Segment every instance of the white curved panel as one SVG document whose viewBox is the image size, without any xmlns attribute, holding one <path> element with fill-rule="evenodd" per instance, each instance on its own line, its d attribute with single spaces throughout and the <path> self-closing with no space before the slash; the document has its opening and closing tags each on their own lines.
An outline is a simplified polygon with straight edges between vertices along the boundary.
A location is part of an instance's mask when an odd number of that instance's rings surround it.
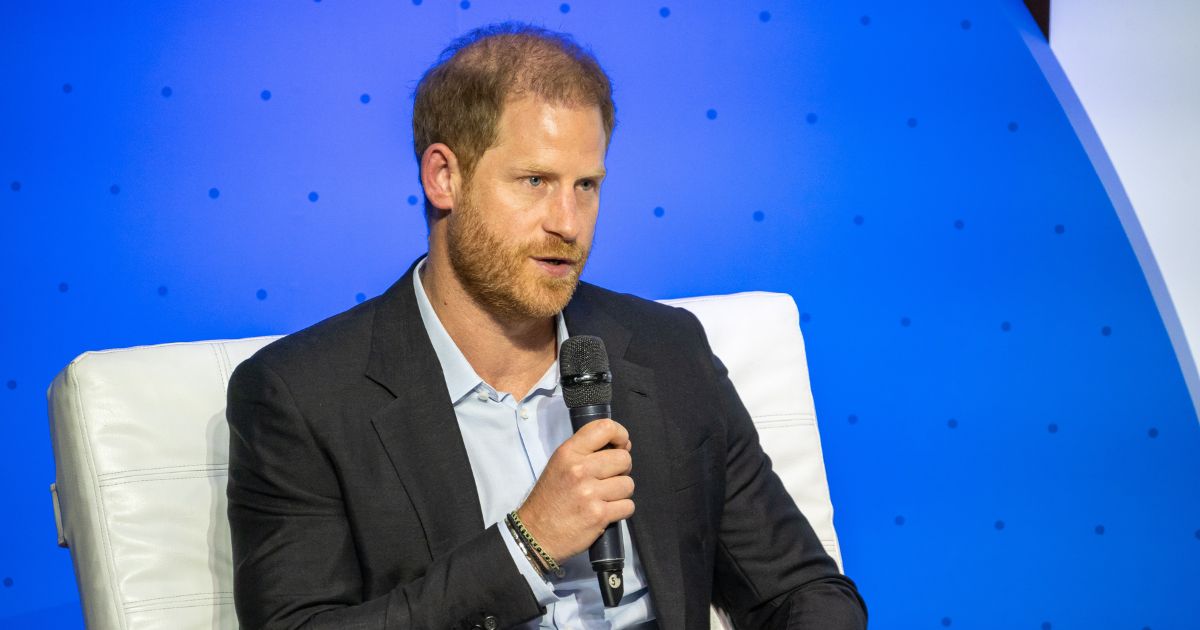
<svg viewBox="0 0 1200 630">
<path fill-rule="evenodd" d="M 1200 172 L 1200 58 L 1200 4 L 1190 0 L 1160 0 L 1144 3 L 1073 0 L 1051 1 L 1050 44 L 1025 31 L 1025 40 L 1065 111 L 1105 187 L 1141 265 L 1173 345 L 1195 409 L 1200 413 L 1200 375 L 1196 369 L 1200 352 Z"/>
</svg>

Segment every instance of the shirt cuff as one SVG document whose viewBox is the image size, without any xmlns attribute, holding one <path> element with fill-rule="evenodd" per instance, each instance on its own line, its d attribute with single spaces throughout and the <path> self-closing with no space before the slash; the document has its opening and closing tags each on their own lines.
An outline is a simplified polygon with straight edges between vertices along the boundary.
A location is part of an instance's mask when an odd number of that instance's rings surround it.
<svg viewBox="0 0 1200 630">
<path fill-rule="evenodd" d="M 501 520 L 498 524 L 498 529 L 511 556 L 520 573 L 524 576 L 539 605 L 545 607 L 558 600 L 552 587 L 534 568 L 524 554 L 520 550 L 512 536 L 505 521 Z"/>
</svg>

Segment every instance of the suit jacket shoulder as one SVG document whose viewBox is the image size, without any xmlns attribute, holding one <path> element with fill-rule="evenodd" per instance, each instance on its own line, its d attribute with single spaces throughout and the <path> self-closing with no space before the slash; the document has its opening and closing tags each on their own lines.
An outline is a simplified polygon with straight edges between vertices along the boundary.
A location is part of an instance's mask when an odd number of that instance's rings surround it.
<svg viewBox="0 0 1200 630">
<path fill-rule="evenodd" d="M 342 312 L 271 342 L 257 351 L 246 362 L 262 364 L 279 375 L 286 382 L 300 382 L 337 387 L 339 382 L 360 378 L 365 370 L 376 306 L 382 296 L 377 296 Z"/>
<path fill-rule="evenodd" d="M 590 321 L 612 321 L 613 329 L 629 335 L 625 340 L 620 334 L 606 335 L 606 343 L 618 342 L 623 347 L 609 348 L 610 354 L 627 353 L 627 358 L 641 364 L 660 362 L 669 357 L 679 360 L 681 352 L 702 363 L 710 362 L 711 353 L 700 321 L 689 311 L 630 294 L 616 292 L 588 283 L 580 283 L 574 298 L 565 310 L 568 327 L 571 328 L 573 314 Z"/>
</svg>

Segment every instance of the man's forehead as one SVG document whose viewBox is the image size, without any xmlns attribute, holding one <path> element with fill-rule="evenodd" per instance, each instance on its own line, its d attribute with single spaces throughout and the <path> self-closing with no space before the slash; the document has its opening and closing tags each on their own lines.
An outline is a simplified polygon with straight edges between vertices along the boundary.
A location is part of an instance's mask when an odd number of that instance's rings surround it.
<svg viewBox="0 0 1200 630">
<path fill-rule="evenodd" d="M 525 95 L 517 97 L 511 97 L 505 100 L 500 112 L 499 120 L 502 127 L 504 122 L 520 118 L 526 120 L 546 115 L 552 112 L 562 112 L 594 114 L 598 125 L 603 129 L 601 114 L 599 105 L 569 100 L 550 100 L 534 95 Z"/>
<path fill-rule="evenodd" d="M 607 150 L 600 110 L 597 105 L 578 105 L 554 102 L 532 97 L 525 97 L 507 102 L 501 114 L 496 131 L 496 141 L 489 150 L 500 148 L 543 149 L 558 151 L 568 147 L 574 151 L 598 151 L 602 160 Z"/>
</svg>

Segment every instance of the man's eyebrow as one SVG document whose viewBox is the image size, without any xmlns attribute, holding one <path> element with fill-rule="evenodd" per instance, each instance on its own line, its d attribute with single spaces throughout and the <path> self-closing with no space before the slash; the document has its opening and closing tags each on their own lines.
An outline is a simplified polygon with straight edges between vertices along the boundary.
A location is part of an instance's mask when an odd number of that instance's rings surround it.
<svg viewBox="0 0 1200 630">
<path fill-rule="evenodd" d="M 548 167 L 537 163 L 527 163 L 514 167 L 518 172 L 542 173 L 555 173 L 554 169 Z M 581 179 L 603 179 L 606 175 L 606 170 L 603 166 L 596 170 L 581 177 Z"/>
</svg>

